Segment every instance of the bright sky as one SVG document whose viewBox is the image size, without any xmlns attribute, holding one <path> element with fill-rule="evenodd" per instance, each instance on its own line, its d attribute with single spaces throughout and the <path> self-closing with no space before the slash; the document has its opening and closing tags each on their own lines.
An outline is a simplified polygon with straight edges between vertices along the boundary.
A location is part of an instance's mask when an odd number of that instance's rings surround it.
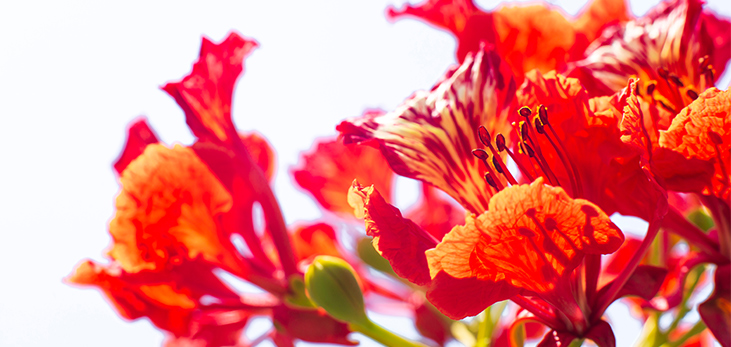
<svg viewBox="0 0 731 347">
<path fill-rule="evenodd" d="M 335 135 L 334 127 L 344 118 L 360 115 L 365 108 L 393 109 L 416 90 L 430 88 L 454 60 L 454 41 L 449 35 L 414 20 L 387 23 L 383 11 L 394 0 L 340 1 L 161 1 L 126 1 L 120 2 L 78 1 L 6 1 L 0 4 L 0 60 L 0 157 L 2 164 L 0 196 L 0 346 L 160 346 L 163 336 L 145 319 L 131 323 L 121 320 L 98 292 L 71 287 L 60 282 L 83 257 L 101 260 L 110 240 L 106 231 L 118 186 L 110 165 L 123 147 L 126 124 L 138 115 L 146 115 L 165 143 L 192 143 L 181 109 L 158 86 L 186 75 L 199 52 L 201 34 L 219 42 L 232 29 L 261 43 L 249 58 L 235 94 L 233 117 L 240 130 L 255 129 L 266 136 L 279 154 L 275 188 L 288 222 L 317 219 L 321 214 L 310 198 L 293 187 L 288 172 L 316 137 Z M 723 0 L 710 0 L 708 5 L 731 17 L 731 6 Z M 574 13 L 584 4 L 580 1 L 560 2 L 569 13 Z M 634 5 L 634 13 L 643 14 L 652 4 Z M 630 344 L 636 333 L 617 337 Z M 497 2 L 480 2 L 487 9 Z"/>
</svg>

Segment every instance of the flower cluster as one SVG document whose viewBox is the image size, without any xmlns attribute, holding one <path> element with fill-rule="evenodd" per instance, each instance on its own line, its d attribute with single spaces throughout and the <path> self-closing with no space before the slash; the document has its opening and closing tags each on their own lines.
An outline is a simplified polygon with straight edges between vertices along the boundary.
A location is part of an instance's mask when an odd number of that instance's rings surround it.
<svg viewBox="0 0 731 347">
<path fill-rule="evenodd" d="M 240 134 L 231 118 L 231 98 L 245 58 L 258 44 L 234 33 L 217 45 L 204 38 L 199 58 L 188 77 L 162 87 L 179 104 L 197 141 L 189 146 L 162 144 L 143 118 L 130 124 L 127 144 L 114 167 L 122 184 L 109 230 L 113 240 L 107 264 L 83 261 L 67 281 L 100 288 L 123 317 L 130 319 L 145 317 L 169 335 L 165 346 L 254 346 L 268 339 L 278 346 L 292 346 L 298 341 L 351 345 L 350 332 L 360 332 L 387 346 L 443 345 L 454 340 L 469 346 L 517 346 L 532 338 L 542 347 L 577 345 L 588 339 L 603 347 L 615 347 L 615 325 L 605 317 L 608 306 L 623 299 L 645 326 L 639 341 L 642 346 L 731 344 L 731 92 L 715 88 L 731 56 L 731 21 L 704 9 L 701 0 L 671 0 L 660 4 L 643 17 L 633 18 L 623 0 L 595 0 L 573 19 L 545 4 L 502 6 L 488 13 L 469 0 L 431 0 L 387 11 L 391 19 L 414 16 L 454 35 L 458 42 L 457 63 L 429 90 L 416 92 L 394 111 L 367 111 L 336 126 L 339 137 L 320 141 L 292 172 L 295 182 L 336 218 L 288 226 L 269 184 L 274 171 L 274 152 L 259 133 Z M 369 320 L 365 309 L 412 318 L 424 341 L 414 342 L 394 335 Z M 391 202 L 396 174 L 421 182 L 420 200 L 403 214 Z M 616 213 L 646 220 L 648 229 L 641 238 L 623 233 L 609 218 Z M 253 337 L 242 333 L 253 317 L 269 317 L 274 327 Z M 262 289 L 255 293 L 235 291 L 224 279 L 228 274 Z M 713 292 L 695 308 L 701 287 L 712 285 Z M 687 313 L 698 310 L 700 319 L 690 319 Z"/>
</svg>

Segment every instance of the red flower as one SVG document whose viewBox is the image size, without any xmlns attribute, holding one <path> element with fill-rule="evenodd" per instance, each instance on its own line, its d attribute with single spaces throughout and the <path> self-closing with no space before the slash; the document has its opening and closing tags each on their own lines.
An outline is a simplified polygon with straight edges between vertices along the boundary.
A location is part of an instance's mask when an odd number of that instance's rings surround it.
<svg viewBox="0 0 731 347">
<path fill-rule="evenodd" d="M 524 73 L 537 68 L 543 72 L 565 68 L 567 63 L 583 58 L 583 53 L 586 48 L 602 31 L 607 25 L 628 20 L 627 8 L 623 0 L 595 0 L 575 19 L 567 16 L 560 11 L 543 4 L 512 6 L 502 6 L 491 12 L 484 12 L 475 5 L 472 0 L 428 0 L 416 6 L 408 5 L 398 11 L 389 7 L 388 16 L 393 19 L 408 15 L 414 16 L 453 34 L 458 39 L 457 58 L 461 63 L 470 52 L 477 51 L 482 42 L 492 45 L 500 56 L 504 58 L 518 81 L 522 81 Z"/>
<path fill-rule="evenodd" d="M 353 211 L 347 202 L 347 191 L 353 179 L 379 186 L 385 192 L 390 201 L 391 187 L 394 177 L 382 155 L 375 149 L 367 146 L 345 145 L 340 140 L 332 139 L 318 142 L 312 152 L 302 156 L 300 165 L 292 170 L 292 174 L 296 183 L 312 195 L 323 208 L 334 213 L 351 215 Z M 373 116 L 380 113 L 372 111 Z"/>
<path fill-rule="evenodd" d="M 698 0 L 675 0 L 661 3 L 643 17 L 618 26 L 612 27 L 588 48 L 585 59 L 576 63 L 569 76 L 579 77 L 592 95 L 610 95 L 624 87 L 631 76 L 639 77 L 641 84 L 640 91 L 656 95 L 657 99 L 668 109 L 677 113 L 691 100 L 707 88 L 712 86 L 716 79 L 722 74 L 727 62 L 731 56 L 731 39 L 727 34 L 731 28 L 731 22 L 702 9 L 702 2 Z"/>
</svg>

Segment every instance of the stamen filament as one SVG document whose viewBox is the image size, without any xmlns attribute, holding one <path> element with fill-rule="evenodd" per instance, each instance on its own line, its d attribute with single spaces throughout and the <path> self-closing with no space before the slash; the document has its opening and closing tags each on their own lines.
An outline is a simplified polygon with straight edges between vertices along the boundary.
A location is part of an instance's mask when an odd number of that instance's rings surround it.
<svg viewBox="0 0 731 347">
<path fill-rule="evenodd" d="M 515 162 L 522 174 L 526 176 L 530 182 L 533 182 L 535 179 L 530 173 L 515 156 L 513 152 L 509 148 L 505 148 L 508 154 L 512 159 L 514 163 Z"/>
<path fill-rule="evenodd" d="M 547 125 L 552 135 L 556 138 L 560 145 L 560 149 L 556 144 L 551 138 L 548 133 L 544 134 L 558 155 L 563 164 L 571 183 L 573 193 L 575 198 L 583 197 L 583 189 L 577 183 L 578 173 L 572 162 L 564 154 L 565 149 L 562 143 L 560 142 L 558 137 L 550 124 Z"/>
</svg>

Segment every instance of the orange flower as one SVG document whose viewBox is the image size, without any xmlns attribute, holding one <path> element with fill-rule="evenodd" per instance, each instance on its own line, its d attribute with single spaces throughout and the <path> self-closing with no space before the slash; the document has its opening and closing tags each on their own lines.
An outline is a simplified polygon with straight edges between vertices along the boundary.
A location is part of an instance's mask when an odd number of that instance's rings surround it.
<svg viewBox="0 0 731 347">
<path fill-rule="evenodd" d="M 452 33 L 458 39 L 457 58 L 461 63 L 469 52 L 477 51 L 481 42 L 485 42 L 494 46 L 499 55 L 504 58 L 512 70 L 518 81 L 522 81 L 525 72 L 535 69 L 545 72 L 565 68 L 567 63 L 583 58 L 583 53 L 586 48 L 602 31 L 607 25 L 625 21 L 629 19 L 625 2 L 621 0 L 597 0 L 583 10 L 577 18 L 573 19 L 563 13 L 544 4 L 513 6 L 503 6 L 492 12 L 481 11 L 471 0 L 427 0 L 415 7 L 408 5 L 399 11 L 389 7 L 388 14 L 389 18 L 393 19 L 408 15 L 417 17 Z"/>
</svg>

